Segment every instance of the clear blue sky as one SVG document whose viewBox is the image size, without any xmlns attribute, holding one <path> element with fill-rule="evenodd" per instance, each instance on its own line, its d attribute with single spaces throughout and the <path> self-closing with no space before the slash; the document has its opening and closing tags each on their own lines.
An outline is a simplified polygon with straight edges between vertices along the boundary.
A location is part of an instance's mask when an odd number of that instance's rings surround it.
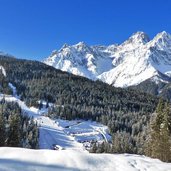
<svg viewBox="0 0 171 171">
<path fill-rule="evenodd" d="M 133 33 L 137 31 L 144 31 L 152 38 L 155 34 L 164 30 L 171 33 L 171 0 L 0 0 L 0 50 L 10 53 L 20 58 L 23 58 L 40 60 L 50 54 L 52 50 L 60 48 L 64 43 L 73 44 L 84 40 L 88 45 L 100 44 L 104 44 L 106 45 L 114 43 L 121 43 Z"/>
</svg>

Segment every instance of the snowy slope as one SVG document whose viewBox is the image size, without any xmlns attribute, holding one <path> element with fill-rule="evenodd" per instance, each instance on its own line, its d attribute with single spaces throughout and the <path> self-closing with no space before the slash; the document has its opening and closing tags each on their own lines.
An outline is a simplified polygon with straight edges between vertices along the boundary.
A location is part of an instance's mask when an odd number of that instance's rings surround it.
<svg viewBox="0 0 171 171">
<path fill-rule="evenodd" d="M 65 45 L 58 51 L 54 51 L 51 56 L 44 60 L 44 63 L 55 67 L 55 68 L 70 72 L 74 74 L 84 76 L 91 79 L 99 79 L 107 83 L 117 87 L 125 87 L 129 86 L 136 85 L 146 80 L 163 74 L 170 77 L 171 75 L 171 35 L 163 31 L 155 36 L 151 41 L 144 32 L 138 32 L 134 34 L 127 40 L 123 43 L 119 45 L 101 46 L 89 46 L 82 42 L 72 46 Z"/>
<path fill-rule="evenodd" d="M 108 133 L 108 128 L 105 126 L 101 124 L 95 122 L 78 120 L 71 121 L 63 120 L 53 120 L 46 116 L 43 116 L 49 111 L 47 110 L 39 110 L 36 108 L 32 107 L 30 108 L 26 106 L 24 102 L 20 100 L 17 96 L 15 97 L 10 95 L 6 95 L 0 94 L 0 102 L 4 97 L 6 101 L 11 102 L 17 102 L 23 111 L 23 113 L 29 116 L 34 118 L 34 121 L 38 123 L 39 129 L 39 148 L 42 149 L 53 149 L 53 144 L 55 144 L 63 148 L 68 149 L 73 149 L 81 151 L 85 151 L 84 145 L 84 141 L 90 141 L 94 140 L 99 142 L 111 140 L 111 138 L 109 134 Z M 14 90 L 15 92 L 15 87 Z"/>
<path fill-rule="evenodd" d="M 102 171 L 141 171 L 171 171 L 171 163 L 164 163 L 156 159 L 152 159 L 147 157 L 135 155 L 123 154 L 91 154 L 87 152 L 71 150 L 62 150 L 58 151 L 50 150 L 36 150 L 16 148 L 8 148 L 0 147 L 0 171 L 20 171 L 18 170 L 31 171 L 76 171 L 80 170 L 83 171 L 97 171 L 95 170 Z"/>
</svg>

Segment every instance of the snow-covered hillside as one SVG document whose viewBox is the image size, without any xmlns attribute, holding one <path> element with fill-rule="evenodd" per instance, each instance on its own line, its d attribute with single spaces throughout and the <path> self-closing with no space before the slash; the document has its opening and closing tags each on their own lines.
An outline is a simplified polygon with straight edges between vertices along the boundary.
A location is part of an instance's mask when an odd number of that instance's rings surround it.
<svg viewBox="0 0 171 171">
<path fill-rule="evenodd" d="M 52 119 L 47 116 L 48 111 L 45 107 L 40 110 L 34 107 L 27 107 L 25 103 L 24 102 L 20 100 L 18 96 L 15 95 L 16 91 L 15 87 L 11 84 L 9 84 L 13 91 L 14 96 L 0 94 L 0 100 L 1 102 L 4 97 L 5 101 L 18 103 L 22 110 L 24 114 L 34 118 L 34 121 L 38 124 L 39 128 L 39 148 L 42 149 L 54 149 L 55 147 L 63 149 L 74 149 L 80 151 L 85 151 L 85 150 L 90 148 L 93 142 L 107 142 L 111 140 L 111 137 L 108 132 L 109 132 L 107 126 L 94 122 L 91 121 L 75 120 L 70 121 L 64 120 L 59 119 L 55 120 Z"/>
<path fill-rule="evenodd" d="M 125 87 L 129 86 L 136 85 L 150 78 L 156 78 L 160 77 L 160 81 L 165 81 L 168 79 L 162 79 L 160 74 L 163 74 L 169 78 L 171 74 L 171 35 L 163 31 L 155 36 L 151 41 L 144 32 L 138 32 L 134 34 L 127 40 L 123 43 L 119 45 L 116 44 L 108 46 L 89 46 L 82 42 L 72 46 L 64 45 L 59 51 L 55 51 L 46 59 L 43 62 L 56 68 L 65 71 L 70 72 L 74 74 L 84 76 L 93 80 L 98 79 L 102 80 L 102 81 L 117 87 Z"/>
<path fill-rule="evenodd" d="M 26 171 L 84 171 L 125 171 L 171 171 L 171 163 L 164 163 L 156 159 L 152 159 L 147 157 L 135 155 L 125 154 L 91 154 L 87 152 L 82 151 L 68 150 L 61 150 L 57 151 L 53 150 L 36 150 L 16 148 L 12 148 L 0 147 L 0 171 L 17 171 L 21 170 Z"/>
</svg>

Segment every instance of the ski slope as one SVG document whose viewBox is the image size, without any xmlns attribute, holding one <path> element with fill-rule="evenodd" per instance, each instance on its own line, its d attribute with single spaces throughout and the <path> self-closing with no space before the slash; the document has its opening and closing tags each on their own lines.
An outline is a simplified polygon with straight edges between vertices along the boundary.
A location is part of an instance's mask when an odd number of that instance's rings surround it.
<svg viewBox="0 0 171 171">
<path fill-rule="evenodd" d="M 46 102 L 43 102 L 43 108 L 40 110 L 34 107 L 28 107 L 24 102 L 20 100 L 19 96 L 17 96 L 16 88 L 10 83 L 9 82 L 9 86 L 13 91 L 13 95 L 6 95 L 0 94 L 0 102 L 4 97 L 6 101 L 11 102 L 16 102 L 21 108 L 24 114 L 34 118 L 34 121 L 38 124 L 39 128 L 39 148 L 42 149 L 54 149 L 54 145 L 56 145 L 61 148 L 59 149 L 73 149 L 81 151 L 85 151 L 85 145 L 90 147 L 92 141 L 95 142 L 111 141 L 111 137 L 108 133 L 108 129 L 107 126 L 94 122 L 91 121 L 75 120 L 70 121 L 58 119 L 59 120 L 54 120 L 47 117 L 48 109 L 44 106 L 46 106 Z"/>
<path fill-rule="evenodd" d="M 74 140 L 74 138 L 67 135 L 65 133 L 63 128 L 57 125 L 57 123 L 49 118 L 44 116 L 42 116 L 35 119 L 40 127 L 39 129 L 40 135 L 39 140 L 40 138 L 39 144 L 39 148 L 42 149 L 52 149 L 53 145 L 54 144 L 55 144 L 62 147 L 62 148 L 67 149 L 65 148 L 70 148 L 75 149 L 82 150 L 82 145 Z"/>
<path fill-rule="evenodd" d="M 79 120 L 80 124 L 71 126 L 71 123 L 75 123 L 79 121 L 76 121 L 53 120 L 48 117 L 43 115 L 48 111 L 45 109 L 39 110 L 33 107 L 30 108 L 26 106 L 26 104 L 19 99 L 13 96 L 9 95 L 4 95 L 0 94 L 0 102 L 4 97 L 6 101 L 10 102 L 14 102 L 18 103 L 21 108 L 22 108 L 23 112 L 29 116 L 34 118 L 35 122 L 37 122 L 37 123 L 39 127 L 39 136 L 40 134 L 39 145 L 40 149 L 52 149 L 53 144 L 56 144 L 64 148 L 72 148 L 77 149 L 84 150 L 83 146 L 84 145 L 77 142 L 79 142 L 92 141 L 90 140 L 101 141 L 106 140 L 106 139 L 110 140 L 111 138 L 109 134 L 107 133 L 108 131 L 107 127 L 98 123 L 89 121 L 80 121 Z M 66 127 L 70 125 L 70 128 L 66 128 Z M 103 133 L 99 132 L 100 129 Z M 75 134 L 73 137 L 73 133 Z M 105 139 L 104 137 L 105 134 Z"/>
</svg>

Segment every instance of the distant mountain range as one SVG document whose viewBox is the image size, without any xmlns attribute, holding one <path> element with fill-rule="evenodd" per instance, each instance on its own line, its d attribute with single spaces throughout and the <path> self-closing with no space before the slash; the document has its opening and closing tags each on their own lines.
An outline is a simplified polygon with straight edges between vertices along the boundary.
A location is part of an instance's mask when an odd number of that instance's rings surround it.
<svg viewBox="0 0 171 171">
<path fill-rule="evenodd" d="M 163 31 L 155 36 L 152 40 L 143 32 L 138 32 L 134 34 L 127 40 L 120 45 L 116 44 L 105 46 L 100 45 L 94 46 L 89 46 L 83 42 L 81 42 L 75 45 L 69 45 L 65 44 L 60 50 L 53 51 L 51 55 L 43 61 L 46 64 L 54 67 L 63 71 L 69 72 L 73 74 L 83 76 L 93 80 L 100 80 L 116 87 L 122 87 L 135 86 L 146 81 L 156 84 L 163 83 L 165 84 L 170 82 L 171 78 L 171 35 Z"/>
</svg>

